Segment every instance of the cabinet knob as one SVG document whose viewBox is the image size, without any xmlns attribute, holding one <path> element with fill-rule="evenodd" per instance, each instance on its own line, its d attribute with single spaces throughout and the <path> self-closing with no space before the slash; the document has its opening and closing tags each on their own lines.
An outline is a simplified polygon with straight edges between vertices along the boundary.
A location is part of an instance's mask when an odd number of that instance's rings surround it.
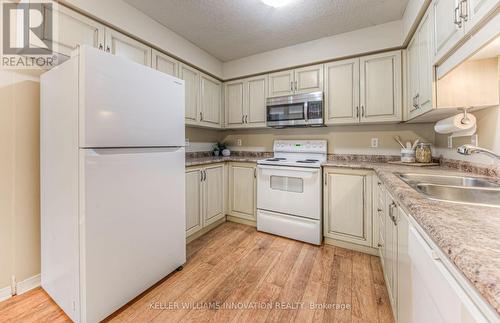
<svg viewBox="0 0 500 323">
<path fill-rule="evenodd" d="M 380 248 L 384 246 L 380 243 L 379 242 L 377 246 Z"/>
</svg>

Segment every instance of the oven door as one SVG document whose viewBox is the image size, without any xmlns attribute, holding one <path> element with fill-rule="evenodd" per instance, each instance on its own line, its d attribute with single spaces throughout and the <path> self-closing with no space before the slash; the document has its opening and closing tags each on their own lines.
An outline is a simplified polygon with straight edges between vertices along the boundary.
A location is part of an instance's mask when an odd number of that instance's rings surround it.
<svg viewBox="0 0 500 323">
<path fill-rule="evenodd" d="M 258 172 L 257 195 L 257 208 L 263 210 L 281 213 L 314 219 L 321 219 L 321 168 L 311 168 L 293 167 L 258 165 Z"/>
<path fill-rule="evenodd" d="M 288 103 L 272 105 L 267 105 L 267 126 L 272 127 L 297 126 L 306 125 L 307 112 L 306 110 L 307 104 L 304 102 L 300 102 L 296 103 Z"/>
</svg>

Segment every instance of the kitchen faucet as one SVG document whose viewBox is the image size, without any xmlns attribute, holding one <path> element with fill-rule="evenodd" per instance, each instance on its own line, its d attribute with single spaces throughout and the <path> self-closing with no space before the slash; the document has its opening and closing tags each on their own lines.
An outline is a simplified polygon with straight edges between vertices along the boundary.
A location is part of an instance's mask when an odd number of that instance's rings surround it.
<svg viewBox="0 0 500 323">
<path fill-rule="evenodd" d="M 487 155 L 495 159 L 500 160 L 500 155 L 497 154 L 490 150 L 476 146 L 468 144 L 458 147 L 457 152 L 463 155 L 471 155 L 477 153 L 482 153 Z"/>
</svg>

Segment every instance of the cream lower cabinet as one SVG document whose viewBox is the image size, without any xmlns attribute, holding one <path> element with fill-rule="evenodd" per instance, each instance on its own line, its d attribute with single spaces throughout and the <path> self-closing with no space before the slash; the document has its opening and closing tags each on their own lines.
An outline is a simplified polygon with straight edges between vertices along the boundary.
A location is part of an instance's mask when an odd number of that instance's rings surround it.
<svg viewBox="0 0 500 323">
<path fill-rule="evenodd" d="M 372 182 L 373 172 L 364 170 L 353 170 L 349 169 L 325 167 L 323 171 L 324 179 L 324 200 L 323 198 L 324 210 L 323 214 L 324 220 L 324 236 L 329 238 L 370 247 L 372 246 Z"/>
<path fill-rule="evenodd" d="M 223 218 L 224 218 L 224 196 L 225 191 L 224 178 L 224 164 L 215 164 L 203 167 L 190 167 L 186 169 L 186 236 L 190 236 L 205 227 Z"/>
<path fill-rule="evenodd" d="M 378 180 L 376 197 L 380 200 L 376 204 L 378 211 L 379 253 L 381 260 L 384 276 L 395 321 L 399 323 L 443 322 L 455 323 L 489 322 L 484 313 L 472 300 L 466 293 L 463 286 L 470 286 L 460 275 L 458 281 L 444 263 L 448 262 L 446 257 L 432 241 L 420 233 L 411 219 L 386 190 L 383 184 Z M 491 312 L 492 318 L 497 314 Z"/>
<path fill-rule="evenodd" d="M 229 210 L 228 214 L 232 216 L 251 221 L 256 221 L 256 164 L 252 163 L 229 163 Z"/>
</svg>

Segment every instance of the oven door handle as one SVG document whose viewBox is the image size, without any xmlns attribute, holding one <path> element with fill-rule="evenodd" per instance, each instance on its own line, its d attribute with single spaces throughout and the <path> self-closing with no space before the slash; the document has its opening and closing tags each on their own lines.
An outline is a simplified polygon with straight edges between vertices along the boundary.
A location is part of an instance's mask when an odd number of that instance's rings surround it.
<svg viewBox="0 0 500 323">
<path fill-rule="evenodd" d="M 273 166 L 257 165 L 260 170 L 259 174 L 265 176 L 276 176 L 295 177 L 299 177 L 305 179 L 311 178 L 313 176 L 319 173 L 319 169 L 315 168 L 296 168 L 290 169 L 290 167 L 282 166 L 284 167 L 278 166 Z"/>
</svg>

